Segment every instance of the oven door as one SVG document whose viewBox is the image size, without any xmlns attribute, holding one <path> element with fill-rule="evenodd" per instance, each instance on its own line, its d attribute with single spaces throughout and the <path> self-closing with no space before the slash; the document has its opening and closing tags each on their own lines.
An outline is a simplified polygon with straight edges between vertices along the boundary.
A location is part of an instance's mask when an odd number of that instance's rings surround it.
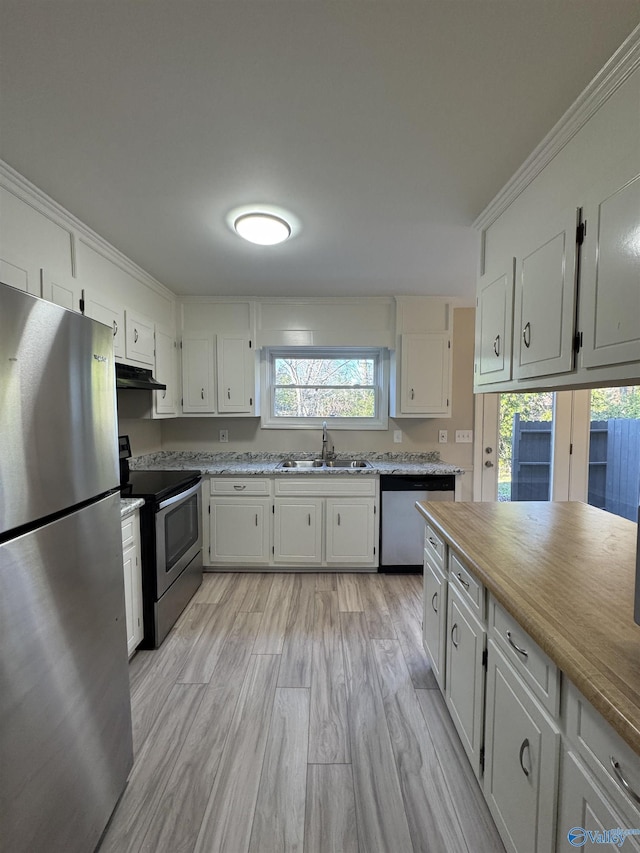
<svg viewBox="0 0 640 853">
<path fill-rule="evenodd" d="M 163 595 L 202 548 L 201 511 L 201 483 L 159 503 L 156 515 L 156 561 L 157 601 Z"/>
</svg>

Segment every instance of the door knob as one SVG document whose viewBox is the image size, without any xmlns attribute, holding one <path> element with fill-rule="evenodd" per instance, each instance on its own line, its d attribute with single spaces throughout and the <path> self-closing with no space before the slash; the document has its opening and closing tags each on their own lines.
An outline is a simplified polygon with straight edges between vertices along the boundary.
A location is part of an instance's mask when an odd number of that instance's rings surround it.
<svg viewBox="0 0 640 853">
<path fill-rule="evenodd" d="M 494 463 L 489 460 L 488 460 L 484 462 L 486 468 L 490 468 L 494 467 Z"/>
<path fill-rule="evenodd" d="M 493 448 L 489 446 L 488 445 L 485 449 L 485 453 L 487 454 L 491 454 L 493 452 Z"/>
</svg>

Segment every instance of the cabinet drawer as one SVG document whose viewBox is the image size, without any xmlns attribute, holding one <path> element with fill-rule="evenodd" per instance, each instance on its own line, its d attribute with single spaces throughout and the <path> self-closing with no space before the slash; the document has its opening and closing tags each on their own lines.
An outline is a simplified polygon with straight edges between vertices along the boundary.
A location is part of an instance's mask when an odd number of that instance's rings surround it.
<svg viewBox="0 0 640 853">
<path fill-rule="evenodd" d="M 559 715 L 560 673 L 557 667 L 521 627 L 517 621 L 500 606 L 493 596 L 489 596 L 489 626 L 490 636 L 494 639 L 515 669 L 543 705 L 556 719 Z"/>
<path fill-rule="evenodd" d="M 429 523 L 426 523 L 424 547 L 433 564 L 443 571 L 445 566 L 445 543 L 434 530 Z"/>
<path fill-rule="evenodd" d="M 474 576 L 461 562 L 454 553 L 450 552 L 449 557 L 449 568 L 450 578 L 474 614 L 480 621 L 484 621 L 486 616 L 485 603 L 485 589 L 483 584 L 477 580 Z"/>
<path fill-rule="evenodd" d="M 346 476 L 326 475 L 307 476 L 293 475 L 275 479 L 275 496 L 283 496 L 301 495 L 310 496 L 372 496 L 376 496 L 376 477 L 358 475 Z"/>
<path fill-rule="evenodd" d="M 612 799 L 615 805 L 626 818 L 629 826 L 640 828 L 640 803 L 635 797 L 640 798 L 640 758 L 569 681 L 565 680 L 565 706 L 562 711 L 566 721 L 566 734 L 578 753 Z M 617 765 L 617 772 L 613 765 L 614 761 Z"/>
<path fill-rule="evenodd" d="M 219 478 L 212 477 L 210 482 L 211 484 L 211 495 L 270 495 L 270 480 L 266 478 L 242 477 Z"/>
</svg>

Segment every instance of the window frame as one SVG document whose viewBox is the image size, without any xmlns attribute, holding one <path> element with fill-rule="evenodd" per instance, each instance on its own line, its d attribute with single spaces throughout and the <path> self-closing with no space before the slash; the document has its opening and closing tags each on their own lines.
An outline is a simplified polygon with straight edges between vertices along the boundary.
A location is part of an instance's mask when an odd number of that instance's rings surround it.
<svg viewBox="0 0 640 853">
<path fill-rule="evenodd" d="M 263 347 L 261 358 L 262 389 L 265 403 L 262 407 L 261 427 L 267 429 L 322 429 L 323 421 L 327 421 L 328 428 L 332 430 L 388 430 L 389 396 L 389 350 L 383 347 L 347 347 L 285 346 Z M 374 358 L 375 416 L 370 418 L 310 417 L 275 416 L 275 359 L 284 357 L 345 358 Z"/>
</svg>

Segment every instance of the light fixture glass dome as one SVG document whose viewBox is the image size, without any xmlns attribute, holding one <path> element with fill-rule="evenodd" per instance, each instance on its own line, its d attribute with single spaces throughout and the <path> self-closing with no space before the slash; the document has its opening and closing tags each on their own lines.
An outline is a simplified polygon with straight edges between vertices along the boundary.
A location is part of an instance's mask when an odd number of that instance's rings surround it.
<svg viewBox="0 0 640 853">
<path fill-rule="evenodd" d="M 258 211 L 241 214 L 234 221 L 234 228 L 237 234 L 250 242 L 261 245 L 273 245 L 286 241 L 291 235 L 291 227 L 287 221 L 273 214 Z"/>
</svg>

